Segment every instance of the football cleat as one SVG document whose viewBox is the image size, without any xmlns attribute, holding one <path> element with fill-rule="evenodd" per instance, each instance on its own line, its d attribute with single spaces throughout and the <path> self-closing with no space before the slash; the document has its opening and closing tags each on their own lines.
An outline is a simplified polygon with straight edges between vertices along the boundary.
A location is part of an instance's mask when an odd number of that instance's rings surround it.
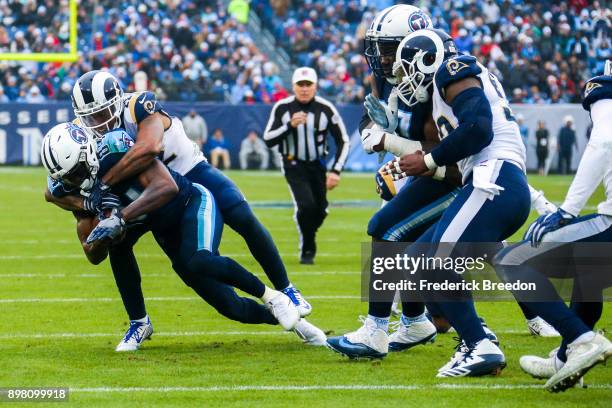
<svg viewBox="0 0 612 408">
<path fill-rule="evenodd" d="M 291 285 L 286 288 L 282 290 L 282 293 L 289 297 L 298 310 L 300 317 L 305 317 L 312 313 L 312 306 L 304 298 L 299 290 L 292 285 Z"/>
<path fill-rule="evenodd" d="M 488 327 L 484 320 L 485 319 L 480 318 L 481 323 L 484 331 L 488 339 L 492 341 L 497 347 L 500 344 L 498 339 L 495 333 L 490 329 Z"/>
<path fill-rule="evenodd" d="M 265 304 L 268 309 L 274 316 L 283 328 L 288 331 L 294 329 L 300 318 L 298 309 L 295 306 L 290 298 L 281 292 L 278 292 L 278 294 Z"/>
<path fill-rule="evenodd" d="M 528 328 L 531 334 L 538 336 L 545 337 L 559 337 L 560 335 L 554 327 L 553 327 L 543 319 L 537 315 L 536 317 L 527 321 Z"/>
<path fill-rule="evenodd" d="M 506 365 L 504 354 L 490 339 L 486 338 L 480 341 L 471 347 L 467 346 L 458 348 L 451 360 L 451 364 L 444 365 L 447 368 L 439 370 L 437 377 L 443 378 L 450 377 L 478 376 L 491 375 L 498 375 Z"/>
<path fill-rule="evenodd" d="M 147 322 L 130 321 L 130 325 L 124 337 L 114 350 L 118 352 L 134 351 L 138 350 L 142 343 L 146 340 L 150 338 L 153 333 L 153 328 L 149 317 L 147 316 Z"/>
<path fill-rule="evenodd" d="M 389 351 L 402 351 L 421 344 L 434 343 L 437 332 L 436 328 L 433 323 L 426 319 L 423 320 L 425 321 L 413 322 L 407 325 L 402 322 L 401 320 L 393 323 L 393 327 L 396 331 L 389 336 Z"/>
<path fill-rule="evenodd" d="M 455 352 L 452 358 L 443 366 L 437 372 L 442 372 L 450 367 L 454 364 L 456 359 L 461 357 L 463 353 L 467 351 L 467 346 L 463 340 L 457 337 L 452 338 L 457 341 L 457 345 L 455 347 Z M 481 324 L 485 333 L 487 337 L 491 342 L 497 346 L 500 344 L 498 339 L 494 332 L 489 329 L 484 320 L 485 319 L 480 318 Z"/>
<path fill-rule="evenodd" d="M 327 338 L 327 347 L 334 351 L 352 359 L 366 358 L 367 359 L 382 359 L 387 355 L 389 347 L 389 341 L 387 333 L 383 330 L 378 328 L 375 321 L 370 318 L 360 318 L 364 324 L 357 330 L 342 336 Z"/>
<path fill-rule="evenodd" d="M 320 329 L 303 318 L 301 318 L 295 326 L 293 330 L 299 338 L 303 340 L 305 344 L 316 346 L 322 346 L 326 345 L 327 338 L 324 332 Z"/>
<path fill-rule="evenodd" d="M 592 368 L 597 364 L 605 362 L 612 354 L 612 343 L 606 338 L 599 333 L 595 333 L 593 338 L 589 341 L 582 342 L 568 345 L 566 354 L 567 360 L 563 367 L 558 370 L 545 384 L 545 388 L 551 392 L 560 392 L 572 387 Z"/>
<path fill-rule="evenodd" d="M 521 369 L 526 373 L 537 379 L 547 379 L 553 376 L 558 370 L 556 362 L 556 355 L 559 348 L 556 348 L 550 352 L 548 358 L 544 358 L 531 355 L 522 356 L 519 361 Z"/>
</svg>

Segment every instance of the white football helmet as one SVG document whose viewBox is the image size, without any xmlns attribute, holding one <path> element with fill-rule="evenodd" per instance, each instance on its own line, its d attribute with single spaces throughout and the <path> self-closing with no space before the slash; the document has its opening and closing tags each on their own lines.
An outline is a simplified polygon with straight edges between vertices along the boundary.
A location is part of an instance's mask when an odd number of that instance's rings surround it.
<svg viewBox="0 0 612 408">
<path fill-rule="evenodd" d="M 84 74 L 76 81 L 71 95 L 72 103 L 75 115 L 79 120 L 82 127 L 92 132 L 96 138 L 101 138 L 107 132 L 120 126 L 120 120 L 124 107 L 123 96 L 123 92 L 118 81 L 111 73 L 105 71 L 95 70 Z"/>
<path fill-rule="evenodd" d="M 366 33 L 364 44 L 364 53 L 369 66 L 375 75 L 382 78 L 386 78 L 388 82 L 395 84 L 396 80 L 393 75 L 393 65 L 397 48 L 400 42 L 404 37 L 413 32 L 421 29 L 432 28 L 432 23 L 430 17 L 418 8 L 410 5 L 394 5 L 383 10 L 377 14 Z"/>
<path fill-rule="evenodd" d="M 71 187 L 78 187 L 86 191 L 93 187 L 99 166 L 95 141 L 88 136 L 84 129 L 71 122 L 65 122 L 57 125 L 47 132 L 43 139 L 41 153 L 41 160 L 49 175 L 52 179 L 61 181 Z"/>
</svg>

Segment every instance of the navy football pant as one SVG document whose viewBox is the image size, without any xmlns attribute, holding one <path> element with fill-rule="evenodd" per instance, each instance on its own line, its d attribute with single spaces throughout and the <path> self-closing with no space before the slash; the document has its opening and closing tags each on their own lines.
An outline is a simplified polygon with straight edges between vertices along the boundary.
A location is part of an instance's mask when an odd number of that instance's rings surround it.
<svg viewBox="0 0 612 408">
<path fill-rule="evenodd" d="M 286 270 L 277 248 L 272 239 L 271 235 L 255 216 L 243 195 L 235 184 L 219 170 L 213 167 L 209 163 L 202 161 L 185 175 L 190 181 L 201 185 L 211 192 L 221 212 L 225 223 L 243 237 L 248 246 L 251 253 L 258 262 L 276 289 L 281 290 L 289 286 L 289 282 Z"/>
<path fill-rule="evenodd" d="M 570 247 L 569 243 L 612 242 L 612 216 L 593 214 L 576 218 L 563 227 L 544 236 L 543 243 L 536 249 L 526 240 L 504 249 L 495 258 L 496 270 L 502 279 L 512 281 L 519 279 L 523 282 L 536 283 L 538 300 L 533 301 L 534 294 L 521 291 L 513 292 L 517 299 L 525 301 L 529 309 L 546 320 L 563 336 L 563 342 L 557 356 L 565 362 L 565 351 L 568 344 L 584 333 L 592 329 L 601 316 L 603 305 L 603 290 L 612 284 L 612 275 L 609 270 L 604 270 L 600 267 L 588 270 L 576 268 L 573 261 L 574 256 L 586 259 L 582 252 L 584 247 Z M 569 309 L 559 296 L 548 277 L 574 279 L 572 301 Z"/>
<path fill-rule="evenodd" d="M 398 193 L 369 220 L 367 233 L 376 241 L 402 242 L 414 242 L 432 225 L 436 222 L 444 211 L 454 199 L 460 189 L 453 186 L 443 181 L 437 181 L 430 177 L 415 177 L 404 185 Z M 415 317 L 421 315 L 424 311 L 424 304 L 407 298 L 402 291 L 402 313 L 408 317 Z M 378 317 L 386 318 L 390 315 L 391 304 L 387 302 L 370 302 L 368 314 Z"/>
<path fill-rule="evenodd" d="M 519 167 L 508 162 L 497 161 L 490 181 L 505 189 L 496 195 L 474 188 L 470 177 L 457 197 L 443 214 L 438 222 L 415 242 L 420 243 L 453 243 L 457 242 L 486 243 L 500 242 L 516 232 L 523 224 L 527 218 L 530 210 L 530 195 L 525 175 Z M 448 301 L 442 293 L 425 293 L 427 301 L 435 300 L 440 310 L 468 345 L 474 344 L 486 337 L 472 300 Z M 461 282 L 461 276 L 450 270 L 441 270 L 418 278 L 439 281 Z M 409 247 L 407 254 L 419 257 L 418 253 L 411 254 Z M 471 298 L 471 293 L 465 292 L 464 297 Z M 431 254 L 438 249 L 434 246 Z M 422 251 L 422 246 L 415 251 Z"/>
<path fill-rule="evenodd" d="M 250 250 L 276 289 L 282 290 L 288 286 L 289 282 L 285 268 L 277 249 L 269 233 L 256 217 L 237 186 L 221 172 L 211 166 L 206 162 L 201 162 L 185 175 L 186 177 L 211 191 L 220 209 L 226 223 L 244 238 Z M 110 250 L 109 257 L 116 283 L 126 310 L 131 320 L 140 319 L 146 315 L 146 309 L 141 286 L 141 275 L 133 251 L 133 247 L 137 241 L 148 230 L 140 228 L 130 228 L 125 239 Z"/>
<path fill-rule="evenodd" d="M 185 209 L 180 228 L 170 231 L 157 231 L 154 235 L 172 261 L 173 267 L 185 283 L 191 287 L 206 301 L 226 317 L 245 323 L 260 323 L 277 324 L 276 320 L 264 306 L 251 299 L 239 297 L 233 289 L 235 287 L 255 297 L 261 297 L 265 289 L 264 283 L 232 259 L 219 255 L 218 248 L 222 234 L 223 220 L 220 212 L 210 192 L 199 185 L 194 184 L 192 196 Z"/>
</svg>

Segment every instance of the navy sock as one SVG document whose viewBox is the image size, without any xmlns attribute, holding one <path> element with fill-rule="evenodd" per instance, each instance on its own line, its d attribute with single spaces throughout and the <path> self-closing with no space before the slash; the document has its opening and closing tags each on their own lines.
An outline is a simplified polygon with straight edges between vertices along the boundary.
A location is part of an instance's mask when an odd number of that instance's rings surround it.
<svg viewBox="0 0 612 408">
<path fill-rule="evenodd" d="M 407 317 L 417 317 L 421 315 L 425 312 L 425 307 L 424 303 L 420 302 L 402 302 L 402 314 Z"/>
<path fill-rule="evenodd" d="M 276 289 L 281 290 L 289 286 L 289 281 L 286 270 L 276 246 L 270 234 L 265 227 L 261 224 L 252 211 L 248 203 L 243 202 L 222 213 L 225 223 L 242 236 L 247 244 L 252 255 L 258 262 Z"/>
<path fill-rule="evenodd" d="M 532 312 L 528 307 L 529 303 L 523 302 L 517 302 L 519 307 L 521 308 L 523 314 L 527 320 L 530 320 L 538 316 Z"/>
<path fill-rule="evenodd" d="M 140 319 L 147 315 L 143 293 L 142 293 L 140 272 L 131 246 L 117 246 L 110 249 L 109 253 L 109 257 L 115 281 L 125 308 L 130 320 L 135 320 Z"/>
<path fill-rule="evenodd" d="M 576 314 L 568 308 L 559 296 L 554 287 L 546 276 L 541 273 L 536 269 L 526 265 L 513 266 L 507 265 L 497 265 L 496 270 L 500 277 L 507 282 L 513 282 L 517 280 L 528 283 L 535 283 L 537 290 L 537 295 L 530 291 L 513 291 L 513 294 L 519 302 L 529 302 L 529 308 L 533 313 L 542 318 L 556 329 L 563 337 L 567 342 L 571 342 L 581 335 L 590 330 Z M 545 299 L 547 301 L 533 301 L 535 295 L 537 300 Z"/>
<path fill-rule="evenodd" d="M 473 345 L 481 340 L 486 338 L 486 334 L 482 328 L 482 324 L 475 310 L 473 301 L 469 300 L 468 301 L 454 302 L 439 302 L 437 304 L 443 316 L 447 318 L 450 324 L 454 327 L 461 338 L 469 345 Z"/>
<path fill-rule="evenodd" d="M 368 314 L 374 317 L 382 318 L 386 318 L 388 319 L 391 314 L 392 302 L 369 302 Z"/>
</svg>

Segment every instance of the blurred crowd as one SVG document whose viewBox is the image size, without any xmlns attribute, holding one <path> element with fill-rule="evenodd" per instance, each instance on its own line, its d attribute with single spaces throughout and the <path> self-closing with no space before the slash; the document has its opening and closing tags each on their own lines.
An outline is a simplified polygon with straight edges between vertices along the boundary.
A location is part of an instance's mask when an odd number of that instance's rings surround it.
<svg viewBox="0 0 612 408">
<path fill-rule="evenodd" d="M 501 79 L 509 98 L 516 103 L 554 103 L 579 101 L 581 88 L 586 78 L 602 72 L 605 59 L 611 57 L 610 38 L 612 12 L 604 2 L 580 0 L 561 1 L 485 0 L 384 1 L 276 0 L 255 0 L 252 5 L 282 46 L 290 52 L 296 64 L 316 67 L 320 78 L 320 88 L 324 94 L 340 102 L 360 102 L 369 82 L 366 63 L 362 55 L 365 33 L 378 10 L 397 3 L 413 4 L 425 10 L 432 18 L 434 27 L 444 29 L 454 38 L 460 51 L 474 54 Z"/>
<path fill-rule="evenodd" d="M 190 101 L 229 101 L 233 103 L 272 103 L 287 96 L 289 84 L 283 84 L 278 66 L 258 49 L 246 27 L 249 8 L 255 9 L 280 46 L 288 51 L 296 65 L 314 66 L 318 72 L 320 94 L 338 103 L 357 103 L 362 101 L 369 88 L 368 66 L 362 55 L 365 34 L 377 10 L 399 2 L 384 0 L 232 0 L 228 2 L 211 0 L 100 0 L 80 2 L 78 9 L 79 60 L 75 63 L 48 63 L 0 61 L 0 101 L 43 102 L 47 100 L 66 100 L 76 79 L 87 70 L 105 68 L 117 76 L 127 90 L 152 89 L 163 99 Z M 545 103 L 578 102 L 584 80 L 602 71 L 605 59 L 611 57 L 610 36 L 612 12 L 604 2 L 580 0 L 559 1 L 485 0 L 434 0 L 406 2 L 420 7 L 431 15 L 434 26 L 448 31 L 455 40 L 459 49 L 477 56 L 501 79 L 509 98 L 516 103 Z M 69 52 L 68 0 L 0 0 L 0 52 Z"/>
<path fill-rule="evenodd" d="M 39 102 L 46 100 L 66 100 L 76 79 L 83 73 L 92 69 L 107 69 L 119 79 L 126 90 L 150 89 L 155 91 L 160 99 L 191 101 L 197 100 L 271 103 L 288 95 L 278 74 L 278 67 L 256 47 L 244 24 L 248 21 L 249 3 L 245 0 L 232 0 L 229 5 L 222 1 L 200 0 L 100 0 L 88 2 L 81 1 L 78 10 L 78 48 L 81 55 L 77 63 L 45 63 L 0 61 L 0 100 Z M 68 0 L 0 0 L 0 52 L 68 52 Z"/>
</svg>

